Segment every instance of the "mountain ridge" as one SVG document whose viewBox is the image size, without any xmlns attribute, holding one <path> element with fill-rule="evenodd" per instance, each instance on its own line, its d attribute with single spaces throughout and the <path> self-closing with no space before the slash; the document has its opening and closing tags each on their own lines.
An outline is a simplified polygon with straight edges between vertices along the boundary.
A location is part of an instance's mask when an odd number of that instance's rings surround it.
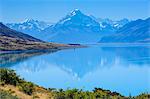
<svg viewBox="0 0 150 99">
<path fill-rule="evenodd" d="M 96 18 L 89 15 L 87 15 L 83 13 L 78 9 L 75 9 L 69 13 L 64 17 L 56 23 L 48 26 L 43 29 L 44 30 L 30 31 L 24 31 L 26 33 L 32 36 L 49 42 L 49 41 L 53 42 L 64 43 L 87 43 L 98 42 L 100 38 L 104 35 L 108 35 L 114 33 L 115 33 L 116 29 L 117 29 L 114 25 L 112 20 L 101 19 L 101 22 L 98 22 Z M 16 28 L 20 27 L 19 24 Z M 29 22 L 32 21 L 34 20 L 29 20 Z M 20 31 L 24 32 L 23 30 L 19 30 Z M 13 28 L 13 29 L 17 30 L 19 29 L 17 29 Z M 107 22 L 110 21 L 112 22 Z M 27 22 L 26 20 L 25 22 Z M 9 27 L 11 27 L 10 25 Z"/>
<path fill-rule="evenodd" d="M 122 43 L 124 42 L 125 43 L 134 43 L 139 42 L 143 43 L 141 42 L 146 43 L 146 42 L 149 43 L 150 41 L 150 18 L 148 18 L 144 20 L 140 19 L 127 23 L 127 24 L 118 30 L 117 31 L 115 34 L 108 36 L 106 36 L 102 38 L 101 39 L 99 42 L 106 43 L 120 43 L 118 42 Z"/>
<path fill-rule="evenodd" d="M 149 35 L 148 35 L 149 31 L 148 29 L 149 25 L 146 23 L 150 23 L 148 22 L 144 23 L 142 22 L 145 20 L 138 19 L 140 20 L 131 21 L 125 18 L 121 20 L 115 21 L 111 20 L 107 18 L 105 19 L 97 18 L 91 15 L 87 15 L 83 13 L 78 9 L 75 9 L 69 13 L 64 17 L 60 20 L 54 24 L 47 26 L 43 29 L 37 30 L 37 32 L 33 31 L 35 32 L 30 31 L 30 33 L 26 32 L 28 34 L 39 39 L 50 42 L 67 43 L 89 43 L 104 42 L 109 43 L 107 42 L 132 42 L 136 42 L 134 38 L 136 38 L 140 40 L 138 42 L 148 42 L 149 40 Z M 35 21 L 37 20 L 30 19 L 23 22 L 21 23 L 27 23 L 27 27 L 31 23 L 37 22 Z M 145 28 L 143 27 L 141 26 L 145 26 Z M 147 31 L 148 33 L 144 33 Z M 140 33 L 143 32 L 144 34 Z M 142 24 L 144 25 L 139 25 Z M 22 31 L 24 30 L 19 30 Z M 144 38 L 146 39 L 141 39 Z M 138 23 L 138 27 L 137 25 Z"/>
</svg>

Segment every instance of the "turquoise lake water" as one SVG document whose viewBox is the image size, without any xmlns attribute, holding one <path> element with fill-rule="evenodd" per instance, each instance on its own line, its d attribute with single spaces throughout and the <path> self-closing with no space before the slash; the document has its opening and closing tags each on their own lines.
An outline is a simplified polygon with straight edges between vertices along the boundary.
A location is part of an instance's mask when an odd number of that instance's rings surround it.
<svg viewBox="0 0 150 99">
<path fill-rule="evenodd" d="M 115 45 L 109 46 L 94 45 L 86 48 L 72 49 L 63 50 L 55 52 L 47 53 L 42 52 L 22 53 L 14 53 L 0 54 L 0 66 L 13 69 L 23 78 L 28 81 L 31 81 L 39 85 L 49 88 L 65 88 L 63 89 L 72 88 L 81 88 L 85 90 L 91 90 L 95 88 L 93 87 L 98 87 L 106 89 L 113 91 L 116 91 L 124 95 L 137 95 L 143 92 L 150 92 L 150 46 L 143 46 L 139 45 L 135 46 L 113 46 Z"/>
</svg>

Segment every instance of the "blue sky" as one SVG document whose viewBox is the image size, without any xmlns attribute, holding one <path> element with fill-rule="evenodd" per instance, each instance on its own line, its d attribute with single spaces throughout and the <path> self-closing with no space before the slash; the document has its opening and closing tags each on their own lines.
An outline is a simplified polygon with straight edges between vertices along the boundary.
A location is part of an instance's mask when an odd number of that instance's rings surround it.
<svg viewBox="0 0 150 99">
<path fill-rule="evenodd" d="M 102 18 L 109 18 L 114 20 L 118 20 L 124 18 L 128 18 L 133 20 L 136 19 L 140 19 L 138 18 L 144 19 L 150 16 L 150 0 L 0 0 L 0 20 L 3 22 L 17 22 L 25 20 L 27 18 L 31 18 L 39 20 L 41 20 L 49 22 L 56 22 L 66 15 L 68 13 L 74 9 L 79 9 L 84 13 L 88 15 L 94 15 L 95 17 Z"/>
</svg>

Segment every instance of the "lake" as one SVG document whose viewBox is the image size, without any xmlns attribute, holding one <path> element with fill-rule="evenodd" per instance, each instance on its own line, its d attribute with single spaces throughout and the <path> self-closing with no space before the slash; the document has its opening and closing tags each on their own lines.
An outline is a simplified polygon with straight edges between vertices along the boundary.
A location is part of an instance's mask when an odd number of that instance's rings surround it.
<svg viewBox="0 0 150 99">
<path fill-rule="evenodd" d="M 4 67 L 13 69 L 23 78 L 28 81 L 34 82 L 34 83 L 47 88 L 61 88 L 65 89 L 70 88 L 81 88 L 84 90 L 91 90 L 97 87 L 119 92 L 123 95 L 137 95 L 143 92 L 150 92 L 150 45 L 138 45 L 134 46 L 128 45 L 123 46 L 121 45 L 91 45 L 86 48 L 70 49 L 58 51 L 46 52 L 41 52 L 19 53 L 21 52 L 13 53 L 4 53 L 0 54 L 0 67 Z"/>
</svg>

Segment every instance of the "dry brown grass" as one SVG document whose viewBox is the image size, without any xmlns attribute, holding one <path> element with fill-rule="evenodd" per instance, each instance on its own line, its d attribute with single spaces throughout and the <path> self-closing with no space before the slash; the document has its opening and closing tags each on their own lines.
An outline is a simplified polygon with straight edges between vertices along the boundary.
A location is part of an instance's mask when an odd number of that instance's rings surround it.
<svg viewBox="0 0 150 99">
<path fill-rule="evenodd" d="M 7 50 L 11 51 L 20 50 L 43 50 L 56 49 L 60 49 L 71 48 L 75 47 L 74 48 L 80 47 L 82 46 L 76 45 L 72 45 L 62 44 L 50 43 L 42 42 L 38 42 L 26 41 L 26 40 L 11 38 L 13 37 L 0 36 L 0 50 L 4 50 L 3 51 Z"/>
<path fill-rule="evenodd" d="M 37 85 L 34 92 L 32 95 L 28 95 L 19 90 L 19 88 L 12 85 L 3 85 L 5 86 L 0 86 L 0 90 L 1 88 L 2 90 L 10 92 L 13 96 L 16 96 L 20 98 L 21 99 L 53 99 L 52 93 L 48 91 L 41 87 L 37 87 Z"/>
</svg>

